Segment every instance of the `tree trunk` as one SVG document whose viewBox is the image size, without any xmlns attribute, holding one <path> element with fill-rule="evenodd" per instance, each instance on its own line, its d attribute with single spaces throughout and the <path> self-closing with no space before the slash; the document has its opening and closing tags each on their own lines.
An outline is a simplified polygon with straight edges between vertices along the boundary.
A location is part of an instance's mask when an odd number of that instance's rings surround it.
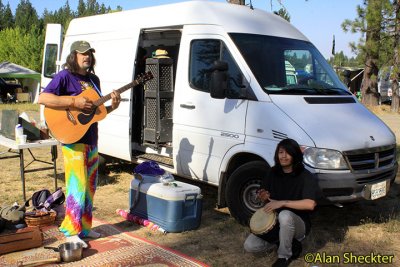
<svg viewBox="0 0 400 267">
<path fill-rule="evenodd" d="M 228 0 L 228 2 L 232 4 L 245 5 L 245 0 Z"/>
<path fill-rule="evenodd" d="M 370 106 L 377 106 L 379 103 L 379 98 L 377 82 L 378 72 L 379 49 L 380 37 L 380 33 L 382 18 L 382 5 L 381 0 L 369 0 L 366 13 L 367 30 L 366 35 L 366 42 L 365 46 L 366 54 L 365 65 L 365 69 L 363 77 L 363 82 L 361 87 L 362 101 L 365 105 Z"/>
<path fill-rule="evenodd" d="M 376 59 L 369 55 L 367 55 L 366 64 L 363 76 L 363 82 L 361 87 L 362 101 L 366 106 L 377 106 L 379 103 L 379 96 L 377 88 L 377 83 L 378 71 L 377 64 L 376 66 L 377 59 Z"/>
<path fill-rule="evenodd" d="M 395 30 L 394 53 L 394 63 L 392 77 L 391 76 L 392 82 L 391 88 L 392 90 L 392 96 L 391 111 L 394 112 L 398 112 L 399 110 L 399 104 L 400 100 L 399 91 L 400 60 L 400 0 L 397 0 L 395 6 Z"/>
</svg>

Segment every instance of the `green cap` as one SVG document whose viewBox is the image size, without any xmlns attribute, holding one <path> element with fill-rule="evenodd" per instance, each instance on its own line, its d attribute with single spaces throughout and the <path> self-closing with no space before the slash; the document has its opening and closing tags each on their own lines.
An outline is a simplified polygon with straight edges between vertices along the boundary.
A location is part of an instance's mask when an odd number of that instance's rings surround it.
<svg viewBox="0 0 400 267">
<path fill-rule="evenodd" d="M 75 41 L 71 46 L 70 52 L 77 51 L 79 53 L 84 53 L 91 49 L 92 52 L 96 52 L 95 51 L 90 45 L 87 41 Z"/>
</svg>

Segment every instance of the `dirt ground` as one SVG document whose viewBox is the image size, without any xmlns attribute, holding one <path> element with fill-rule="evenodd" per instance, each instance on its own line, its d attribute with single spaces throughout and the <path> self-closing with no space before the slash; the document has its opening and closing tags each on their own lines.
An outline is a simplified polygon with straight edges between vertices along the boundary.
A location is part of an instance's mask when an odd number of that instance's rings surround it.
<svg viewBox="0 0 400 267">
<path fill-rule="evenodd" d="M 276 251 L 254 255 L 243 252 L 243 243 L 249 232 L 248 228 L 240 225 L 231 217 L 227 209 L 216 209 L 215 204 L 217 200 L 217 188 L 203 184 L 198 184 L 204 196 L 200 228 L 195 230 L 178 233 L 163 234 L 126 221 L 115 213 L 115 209 L 129 209 L 129 191 L 134 165 L 125 163 L 113 163 L 107 165 L 109 174 L 99 176 L 99 183 L 94 202 L 94 216 L 117 226 L 136 235 L 164 246 L 174 249 L 212 266 L 269 266 L 275 261 Z M 351 262 L 345 262 L 349 255 L 356 256 L 388 256 L 393 255 L 393 262 L 388 266 L 400 266 L 400 204 L 399 200 L 400 192 L 400 177 L 399 174 L 387 197 L 374 201 L 362 201 L 352 204 L 345 205 L 341 208 L 333 206 L 324 206 L 318 207 L 312 216 L 312 223 L 313 227 L 310 234 L 303 242 L 303 252 L 300 258 L 289 266 L 383 266 L 378 263 L 363 264 Z M 0 203 L 22 202 L 21 183 L 19 175 L 18 159 L 2 159 L 0 165 L 2 182 L 0 186 Z M 53 181 L 52 170 L 26 174 L 26 188 L 28 197 L 35 191 L 44 187 L 53 190 Z M 378 115 L 395 133 L 400 141 L 400 115 L 386 112 Z M 64 186 L 64 172 L 61 152 L 59 148 L 59 156 L 57 160 L 57 177 L 59 186 Z M 40 159 L 49 160 L 49 149 L 39 149 L 33 153 Z M 310 257 L 314 259 L 312 264 L 305 261 Z M 0 152 L 7 150 L 0 146 Z"/>
</svg>

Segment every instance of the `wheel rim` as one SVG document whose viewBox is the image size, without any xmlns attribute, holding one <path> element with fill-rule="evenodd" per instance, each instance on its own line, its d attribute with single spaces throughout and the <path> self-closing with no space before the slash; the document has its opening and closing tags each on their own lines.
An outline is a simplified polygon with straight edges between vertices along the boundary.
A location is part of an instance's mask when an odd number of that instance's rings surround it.
<svg viewBox="0 0 400 267">
<path fill-rule="evenodd" d="M 243 202 L 244 206 L 251 211 L 254 212 L 263 206 L 263 202 L 258 199 L 257 196 L 257 191 L 260 187 L 261 183 L 261 181 L 257 179 L 252 179 L 246 183 L 243 188 L 242 194 Z"/>
</svg>

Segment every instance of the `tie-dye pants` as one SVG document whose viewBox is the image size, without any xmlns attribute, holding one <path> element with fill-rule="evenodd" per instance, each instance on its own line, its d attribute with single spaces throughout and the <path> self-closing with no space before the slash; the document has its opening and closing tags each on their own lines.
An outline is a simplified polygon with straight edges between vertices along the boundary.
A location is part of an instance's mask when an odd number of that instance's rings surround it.
<svg viewBox="0 0 400 267">
<path fill-rule="evenodd" d="M 81 238 L 87 236 L 92 226 L 92 211 L 94 194 L 96 190 L 98 171 L 98 153 L 97 146 L 93 146 L 80 143 L 77 144 L 63 145 L 62 150 L 64 158 L 65 177 L 66 189 L 66 210 L 65 217 L 59 229 L 66 236 L 79 235 Z"/>
</svg>

